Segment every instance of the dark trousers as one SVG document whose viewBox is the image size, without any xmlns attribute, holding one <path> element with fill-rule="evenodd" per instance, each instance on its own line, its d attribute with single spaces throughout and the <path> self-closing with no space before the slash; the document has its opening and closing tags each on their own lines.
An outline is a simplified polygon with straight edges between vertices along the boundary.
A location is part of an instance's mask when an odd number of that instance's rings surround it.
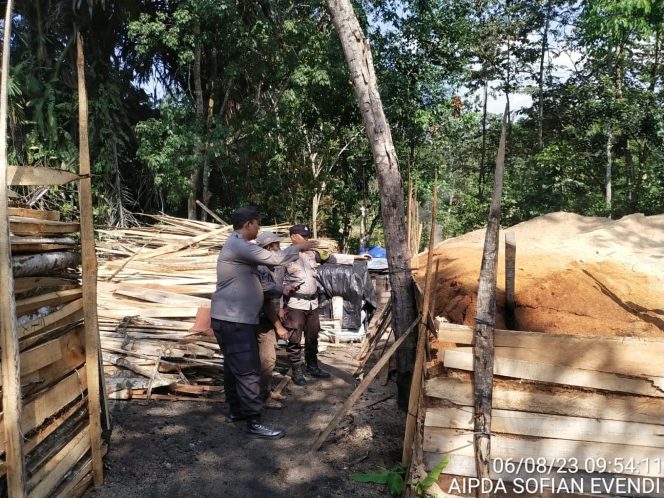
<svg viewBox="0 0 664 498">
<path fill-rule="evenodd" d="M 261 399 L 266 400 L 269 396 L 272 390 L 273 378 L 273 372 L 276 365 L 276 333 L 272 324 L 264 320 L 259 324 L 256 336 L 257 338 L 260 361 L 260 391 Z"/>
<path fill-rule="evenodd" d="M 232 413 L 241 414 L 249 418 L 258 418 L 262 412 L 263 402 L 260 396 L 260 363 L 255 325 L 245 324 L 212 319 L 212 327 L 224 357 L 224 387 L 226 399 Z"/>
<path fill-rule="evenodd" d="M 308 365 L 317 365 L 318 341 L 318 337 L 320 329 L 319 313 L 318 309 L 308 310 L 307 311 L 285 307 L 286 315 L 284 321 L 284 327 L 288 329 L 289 335 L 289 340 L 286 347 L 287 355 L 291 365 L 300 365 L 302 361 L 301 349 L 302 351 L 301 340 L 304 332 L 305 342 L 305 360 Z"/>
</svg>

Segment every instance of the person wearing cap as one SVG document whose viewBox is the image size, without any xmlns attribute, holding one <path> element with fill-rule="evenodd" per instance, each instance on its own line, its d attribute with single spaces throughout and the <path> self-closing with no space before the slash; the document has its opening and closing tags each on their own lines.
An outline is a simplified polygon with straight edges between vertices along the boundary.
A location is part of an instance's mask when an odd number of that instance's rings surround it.
<svg viewBox="0 0 664 498">
<path fill-rule="evenodd" d="M 364 256 L 355 256 L 340 254 L 330 254 L 324 251 L 315 251 L 301 252 L 298 259 L 285 265 L 283 292 L 285 305 L 283 323 L 289 332 L 288 343 L 286 347 L 287 354 L 292 368 L 292 379 L 295 384 L 300 386 L 306 384 L 305 373 L 311 377 L 322 379 L 330 378 L 330 374 L 320 368 L 317 357 L 318 351 L 318 337 L 320 329 L 316 274 L 316 268 L 319 263 L 327 263 L 352 264 L 355 259 L 368 259 Z M 311 235 L 309 226 L 302 224 L 295 224 L 289 230 L 290 237 L 293 244 L 300 244 L 308 241 Z M 302 362 L 301 341 L 303 333 L 305 340 L 304 355 L 306 369 Z"/>
<path fill-rule="evenodd" d="M 224 355 L 224 387 L 229 410 L 228 421 L 246 420 L 248 434 L 253 437 L 273 439 L 283 437 L 285 431 L 261 423 L 263 404 L 260 394 L 260 361 L 256 336 L 256 330 L 264 300 L 263 291 L 257 271 L 258 265 L 278 265 L 298 260 L 299 251 L 307 251 L 317 247 L 317 242 L 298 243 L 283 251 L 272 252 L 252 243 L 258 233 L 260 222 L 260 214 L 254 206 L 238 208 L 232 215 L 233 232 L 225 242 L 217 260 L 217 284 L 211 300 L 212 327 Z"/>
<path fill-rule="evenodd" d="M 260 392 L 265 408 L 279 409 L 284 407 L 281 401 L 285 399 L 283 395 L 272 392 L 273 371 L 276 364 L 276 336 L 287 341 L 288 333 L 280 321 L 279 314 L 282 304 L 282 287 L 284 270 L 283 266 L 272 266 L 261 265 L 257 267 L 265 299 L 262 315 L 258 326 L 257 337 L 261 367 Z M 259 233 L 256 239 L 256 244 L 268 251 L 280 251 L 281 238 L 272 232 L 266 231 Z"/>
</svg>

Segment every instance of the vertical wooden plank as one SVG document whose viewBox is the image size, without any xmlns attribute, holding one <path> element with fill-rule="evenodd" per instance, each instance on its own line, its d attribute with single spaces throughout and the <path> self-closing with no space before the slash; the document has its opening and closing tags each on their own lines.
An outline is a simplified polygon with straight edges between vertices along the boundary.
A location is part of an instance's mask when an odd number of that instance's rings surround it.
<svg viewBox="0 0 664 498">
<path fill-rule="evenodd" d="M 514 232 L 506 232 L 505 237 L 505 319 L 507 328 L 513 330 L 515 327 L 515 269 L 516 247 L 516 241 Z"/>
<path fill-rule="evenodd" d="M 25 497 L 25 467 L 20 426 L 21 410 L 20 360 L 15 309 L 14 282 L 12 270 L 9 231 L 7 184 L 7 128 L 8 82 L 12 10 L 13 2 L 8 0 L 5 17 L 0 92 L 0 324 L 2 351 L 2 395 L 8 493 L 10 498 Z"/>
<path fill-rule="evenodd" d="M 485 238 L 480 274 L 474 332 L 474 371 L 473 375 L 474 389 L 474 446 L 477 475 L 480 479 L 490 478 L 491 411 L 492 404 L 494 356 L 494 349 L 498 245 L 504 167 L 506 134 L 506 124 L 508 112 L 506 108 L 503 118 L 501 136 L 497 156 L 492 198 Z M 478 498 L 488 498 L 489 493 L 478 487 L 477 494 Z"/>
<path fill-rule="evenodd" d="M 433 274 L 432 270 L 437 206 L 437 172 L 434 181 L 429 243 L 425 281 L 422 299 L 423 303 L 418 332 L 417 348 L 410 392 L 404 439 L 402 458 L 402 466 L 408 468 L 411 459 L 417 418 L 417 410 L 421 393 L 424 368 L 424 361 L 428 336 L 428 319 L 431 302 Z"/>
<path fill-rule="evenodd" d="M 81 35 L 77 32 L 77 64 L 79 103 L 79 150 L 80 158 L 79 173 L 82 177 L 79 184 L 82 266 L 82 279 L 85 327 L 85 343 L 90 429 L 90 443 L 92 458 L 94 482 L 95 486 L 100 486 L 103 482 L 103 469 L 101 441 L 101 418 L 99 341 L 97 307 L 97 263 L 95 251 L 94 238 L 88 133 L 88 114 L 87 95 L 85 83 L 83 44 Z"/>
</svg>

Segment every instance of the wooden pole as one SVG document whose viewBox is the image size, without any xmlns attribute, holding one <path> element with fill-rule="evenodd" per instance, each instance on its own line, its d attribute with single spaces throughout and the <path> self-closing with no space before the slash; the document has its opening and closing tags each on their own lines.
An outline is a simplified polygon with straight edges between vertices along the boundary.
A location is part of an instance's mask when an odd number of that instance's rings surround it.
<svg viewBox="0 0 664 498">
<path fill-rule="evenodd" d="M 97 306 L 97 263 L 95 250 L 92 202 L 92 196 L 88 134 L 88 105 L 85 81 L 83 43 L 81 35 L 77 32 L 77 61 L 79 120 L 79 152 L 80 156 L 79 173 L 81 177 L 79 184 L 82 266 L 82 280 L 84 313 L 86 368 L 88 392 L 88 404 L 90 427 L 90 439 L 94 485 L 100 487 L 103 483 L 103 469 L 101 439 L 101 381 L 99 355 L 99 340 Z"/>
<path fill-rule="evenodd" d="M 25 464 L 23 452 L 20 423 L 22 406 L 20 376 L 20 360 L 15 309 L 14 282 L 12 268 L 9 229 L 7 181 L 7 130 L 8 80 L 12 18 L 12 0 L 8 0 L 4 25 L 4 32 L 0 92 L 0 306 L 0 327 L 2 338 L 2 396 L 8 494 L 12 498 L 24 497 L 26 493 Z"/>
<path fill-rule="evenodd" d="M 474 338 L 474 440 L 475 460 L 478 479 L 490 479 L 491 408 L 492 403 L 496 293 L 499 224 L 501 215 L 500 211 L 503 181 L 506 133 L 507 107 L 503 118 L 501 134 L 497 157 L 492 199 L 485 239 L 478 290 L 477 313 L 475 317 Z M 478 498 L 488 498 L 489 494 L 482 491 L 481 487 L 476 491 Z"/>
<path fill-rule="evenodd" d="M 514 232 L 507 232 L 505 235 L 505 319 L 507 328 L 513 330 L 515 327 L 515 269 L 516 247 L 516 241 Z"/>
<path fill-rule="evenodd" d="M 413 372 L 405 430 L 402 459 L 402 467 L 408 468 L 412 454 L 412 444 L 416 426 L 418 402 L 422 385 L 422 376 L 426 348 L 429 312 L 431 303 L 433 272 L 432 273 L 437 205 L 437 172 L 434 181 L 429 243 L 425 281 L 422 311 L 420 318 L 415 364 Z"/>
<path fill-rule="evenodd" d="M 351 395 L 342 406 L 328 425 L 321 433 L 312 445 L 312 451 L 317 451 L 332 431 L 366 389 L 402 343 L 404 342 L 419 321 L 419 316 L 408 328 L 392 345 L 373 367 L 362 381 L 356 388 Z"/>
<path fill-rule="evenodd" d="M 199 200 L 196 200 L 196 204 L 204 211 L 208 214 L 219 223 L 222 225 L 229 225 L 215 213 Z"/>
<path fill-rule="evenodd" d="M 430 296 L 429 317 L 430 321 L 429 326 L 432 331 L 436 331 L 435 322 L 437 299 L 437 285 L 439 270 L 440 263 L 440 259 L 436 260 L 436 265 L 432 282 L 432 287 L 430 291 Z M 426 349 L 427 357 L 431 357 L 431 345 L 428 340 L 426 343 L 427 348 Z"/>
</svg>

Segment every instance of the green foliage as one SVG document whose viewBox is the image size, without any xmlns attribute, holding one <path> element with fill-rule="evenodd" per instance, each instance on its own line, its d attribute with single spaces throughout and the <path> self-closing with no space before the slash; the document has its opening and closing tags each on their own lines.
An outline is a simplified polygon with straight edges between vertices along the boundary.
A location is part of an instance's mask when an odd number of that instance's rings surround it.
<svg viewBox="0 0 664 498">
<path fill-rule="evenodd" d="M 360 208 L 365 207 L 370 243 L 382 243 L 379 194 L 372 158 L 340 45 L 324 2 L 200 0 L 85 2 L 17 1 L 10 74 L 9 135 L 11 162 L 73 168 L 79 156 L 74 27 L 82 32 L 85 44 L 96 221 L 103 224 L 124 225 L 132 221 L 128 211 L 162 211 L 185 216 L 188 198 L 194 195 L 225 218 L 240 204 L 257 204 L 271 221 L 312 222 L 314 195 L 320 202 L 317 223 L 321 235 L 336 237 L 344 248 L 358 247 Z M 419 218 L 427 220 L 434 174 L 439 174 L 439 222 L 446 238 L 485 226 L 501 117 L 484 112 L 484 89 L 490 97 L 527 91 L 535 102 L 511 116 L 501 220 L 507 226 L 550 211 L 566 210 L 588 215 L 617 217 L 634 212 L 653 214 L 664 211 L 664 50 L 664 2 L 655 0 L 533 1 L 473 0 L 365 0 L 355 3 L 356 11 L 370 38 L 382 98 L 406 186 L 409 177 L 423 207 Z M 74 213 L 74 199 L 66 189 L 51 189 L 42 205 Z M 573 54 L 574 65 L 563 70 L 553 65 L 561 53 Z M 606 173 L 610 157 L 612 200 L 606 198 Z M 154 88 L 156 92 L 150 99 L 142 88 Z"/>
<path fill-rule="evenodd" d="M 378 472 L 362 473 L 353 473 L 351 478 L 357 482 L 381 484 L 387 485 L 390 493 L 394 496 L 398 496 L 404 491 L 406 484 L 404 479 L 405 471 L 403 467 L 399 466 L 393 469 L 382 469 Z M 418 496 L 427 496 L 427 489 L 435 483 L 449 462 L 448 458 L 444 457 L 429 471 L 424 479 L 408 484 L 414 487 Z"/>
<path fill-rule="evenodd" d="M 154 174 L 154 183 L 155 187 L 166 194 L 167 206 L 174 211 L 187 199 L 191 192 L 191 183 L 189 177 L 196 167 L 194 150 L 198 143 L 200 138 L 191 110 L 179 103 L 164 103 L 161 107 L 161 118 L 152 118 L 141 122 L 136 125 L 136 132 L 139 143 L 136 155 L 145 162 Z"/>
<path fill-rule="evenodd" d="M 367 473 L 353 473 L 351 478 L 356 481 L 366 483 L 373 483 L 387 485 L 389 491 L 393 496 L 397 496 L 401 494 L 405 487 L 405 482 L 403 478 L 405 471 L 401 466 L 394 469 L 383 469 L 379 472 Z"/>
<path fill-rule="evenodd" d="M 428 473 L 426 477 L 420 481 L 415 484 L 415 488 L 418 495 L 426 495 L 427 489 L 433 485 L 438 479 L 443 470 L 446 468 L 449 463 L 448 457 L 443 457 Z"/>
</svg>

